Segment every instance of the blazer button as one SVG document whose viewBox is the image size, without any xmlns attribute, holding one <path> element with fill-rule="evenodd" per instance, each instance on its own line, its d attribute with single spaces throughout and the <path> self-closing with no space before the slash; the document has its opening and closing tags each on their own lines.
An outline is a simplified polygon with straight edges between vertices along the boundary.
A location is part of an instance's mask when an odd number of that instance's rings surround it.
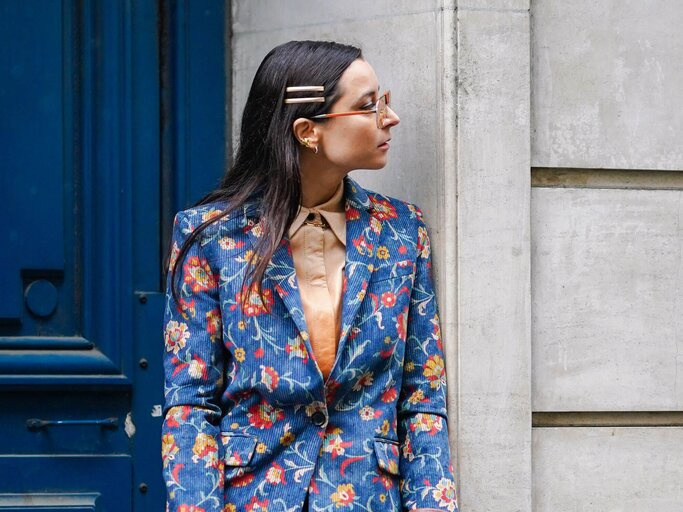
<svg viewBox="0 0 683 512">
<path fill-rule="evenodd" d="M 317 426 L 321 426 L 325 425 L 327 419 L 325 414 L 321 411 L 315 411 L 311 417 L 311 421 Z"/>
</svg>

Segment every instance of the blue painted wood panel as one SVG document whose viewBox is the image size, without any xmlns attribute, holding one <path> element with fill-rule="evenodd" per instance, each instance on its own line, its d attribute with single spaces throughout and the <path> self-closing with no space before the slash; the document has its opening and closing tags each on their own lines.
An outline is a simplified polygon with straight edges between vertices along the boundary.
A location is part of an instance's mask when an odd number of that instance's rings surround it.
<svg viewBox="0 0 683 512">
<path fill-rule="evenodd" d="M 70 237 L 65 231 L 65 222 L 71 222 L 73 176 L 68 151 L 72 143 L 70 133 L 62 129 L 71 116 L 65 97 L 70 95 L 70 75 L 64 75 L 64 55 L 68 50 L 71 17 L 63 16 L 61 3 L 57 2 L 7 0 L 0 3 L 0 68 L 3 72 L 0 90 L 0 162 L 2 169 L 0 188 L 0 214 L 5 232 L 0 267 L 0 288 L 3 292 L 3 299 L 0 303 L 0 319 L 4 324 L 17 326 L 13 333 L 76 334 L 74 311 L 63 307 L 48 320 L 44 314 L 29 315 L 24 305 L 24 291 L 33 281 L 41 281 L 54 288 L 58 302 L 68 301 L 73 292 L 72 280 L 64 280 L 65 268 L 70 262 L 64 246 Z M 44 293 L 34 294 L 34 307 L 39 306 Z M 24 329 L 17 327 L 20 320 Z M 54 193 L 63 190 L 67 193 Z"/>
<path fill-rule="evenodd" d="M 225 157 L 225 7 L 223 1 L 89 0 L 4 0 L 0 2 L 0 184 L 0 214 L 8 241 L 0 246 L 0 338 L 0 402 L 5 412 L 0 428 L 0 510 L 113 510 L 117 512 L 163 510 L 165 490 L 161 477 L 160 432 L 163 385 L 161 364 L 164 260 L 171 216 L 214 187 L 223 172 Z"/>
</svg>

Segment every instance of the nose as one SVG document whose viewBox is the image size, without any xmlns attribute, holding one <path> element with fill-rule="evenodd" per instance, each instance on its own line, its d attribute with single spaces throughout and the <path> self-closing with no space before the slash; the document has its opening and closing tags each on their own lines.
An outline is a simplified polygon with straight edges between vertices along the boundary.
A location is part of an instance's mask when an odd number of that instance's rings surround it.
<svg viewBox="0 0 683 512">
<path fill-rule="evenodd" d="M 384 120 L 384 127 L 386 128 L 387 127 L 394 126 L 400 123 L 400 119 L 396 113 L 391 107 L 387 106 L 387 115 Z"/>
</svg>

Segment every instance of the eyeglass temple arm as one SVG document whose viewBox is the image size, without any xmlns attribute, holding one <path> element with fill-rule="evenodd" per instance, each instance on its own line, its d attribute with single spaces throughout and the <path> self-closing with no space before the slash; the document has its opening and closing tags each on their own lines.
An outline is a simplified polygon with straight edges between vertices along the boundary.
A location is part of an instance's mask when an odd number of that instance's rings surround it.
<svg viewBox="0 0 683 512">
<path fill-rule="evenodd" d="M 321 118 L 338 117 L 351 115 L 364 114 L 375 113 L 376 109 L 371 110 L 364 110 L 344 112 L 335 113 L 321 114 L 310 117 L 312 118 Z"/>
</svg>

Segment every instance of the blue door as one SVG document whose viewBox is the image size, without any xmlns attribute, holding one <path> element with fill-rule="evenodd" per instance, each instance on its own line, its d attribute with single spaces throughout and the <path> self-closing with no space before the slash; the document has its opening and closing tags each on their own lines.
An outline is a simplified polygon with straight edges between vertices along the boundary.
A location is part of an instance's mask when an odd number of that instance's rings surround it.
<svg viewBox="0 0 683 512">
<path fill-rule="evenodd" d="M 3 226 L 0 245 L 0 381 L 0 511 L 163 511 L 165 488 L 161 478 L 160 433 L 163 387 L 161 363 L 164 274 L 163 264 L 173 212 L 186 207 L 215 185 L 223 171 L 225 138 L 224 2 L 215 0 L 183 1 L 123 0 L 1 0 L 0 5 L 0 221 Z"/>
</svg>

